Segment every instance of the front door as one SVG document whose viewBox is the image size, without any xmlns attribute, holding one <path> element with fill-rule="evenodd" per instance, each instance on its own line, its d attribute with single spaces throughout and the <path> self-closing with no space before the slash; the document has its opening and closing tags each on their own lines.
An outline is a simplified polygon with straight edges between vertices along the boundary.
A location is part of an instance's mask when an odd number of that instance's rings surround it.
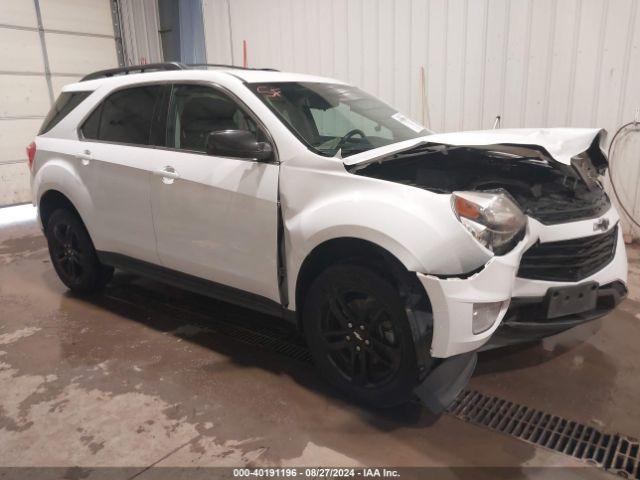
<svg viewBox="0 0 640 480">
<path fill-rule="evenodd" d="M 159 258 L 165 267 L 279 301 L 277 274 L 277 215 L 278 165 L 273 163 L 206 155 L 205 146 L 207 135 L 212 131 L 228 129 L 251 130 L 258 135 L 262 133 L 242 107 L 225 93 L 213 87 L 191 84 L 173 86 L 167 122 L 167 150 L 157 152 L 163 166 L 152 179 L 152 206 Z"/>
</svg>

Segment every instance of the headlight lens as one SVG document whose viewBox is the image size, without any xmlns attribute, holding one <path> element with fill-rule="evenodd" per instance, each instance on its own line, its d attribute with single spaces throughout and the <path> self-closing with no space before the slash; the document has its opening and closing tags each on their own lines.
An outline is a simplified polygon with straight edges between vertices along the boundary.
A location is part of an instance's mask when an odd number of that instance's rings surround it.
<svg viewBox="0 0 640 480">
<path fill-rule="evenodd" d="M 488 249 L 499 255 L 508 252 L 520 239 L 526 225 L 526 217 L 516 204 L 505 191 L 485 192 L 464 191 L 452 193 L 452 207 L 458 219 L 474 237 L 480 243 Z"/>
</svg>

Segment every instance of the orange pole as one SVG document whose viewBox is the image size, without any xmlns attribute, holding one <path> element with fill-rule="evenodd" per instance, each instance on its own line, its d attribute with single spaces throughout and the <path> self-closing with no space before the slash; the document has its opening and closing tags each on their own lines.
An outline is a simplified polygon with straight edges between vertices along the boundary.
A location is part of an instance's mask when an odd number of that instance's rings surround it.
<svg viewBox="0 0 640 480">
<path fill-rule="evenodd" d="M 247 44 L 246 40 L 243 40 L 243 68 L 247 68 L 248 64 L 247 59 Z"/>
</svg>

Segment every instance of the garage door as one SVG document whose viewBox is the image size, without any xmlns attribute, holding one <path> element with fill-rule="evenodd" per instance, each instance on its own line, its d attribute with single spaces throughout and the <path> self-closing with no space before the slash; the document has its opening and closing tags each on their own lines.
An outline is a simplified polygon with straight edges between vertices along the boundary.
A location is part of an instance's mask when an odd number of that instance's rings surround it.
<svg viewBox="0 0 640 480">
<path fill-rule="evenodd" d="M 76 81 L 85 73 L 118 65 L 111 8 L 112 0 L 0 0 L 0 206 L 30 201 L 28 169 L 26 165 L 25 147 L 34 137 L 56 96 L 64 85 Z"/>
</svg>

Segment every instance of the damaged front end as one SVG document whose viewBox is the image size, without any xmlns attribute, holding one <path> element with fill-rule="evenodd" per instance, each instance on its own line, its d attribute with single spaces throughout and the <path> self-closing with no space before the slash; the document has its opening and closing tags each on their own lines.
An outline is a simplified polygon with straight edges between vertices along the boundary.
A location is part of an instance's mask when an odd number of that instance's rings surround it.
<svg viewBox="0 0 640 480">
<path fill-rule="evenodd" d="M 487 192 L 503 190 L 509 193 L 524 213 L 546 225 L 551 225 L 600 216 L 610 208 L 610 201 L 598 179 L 606 171 L 607 161 L 599 146 L 599 136 L 595 136 L 588 149 L 573 156 L 568 164 L 558 161 L 543 147 L 535 145 L 501 144 L 464 146 L 429 142 L 410 149 L 347 167 L 352 173 L 399 183 L 429 190 L 436 193 L 449 194 L 458 191 L 470 191 Z"/>
<path fill-rule="evenodd" d="M 451 196 L 452 212 L 484 249 L 489 260 L 470 271 L 415 272 L 429 297 L 433 322 L 433 334 L 430 353 L 438 362 L 414 392 L 432 411 L 442 411 L 466 384 L 474 370 L 477 350 L 486 345 L 498 330 L 509 309 L 513 296 L 525 295 L 536 289 L 547 290 L 547 281 L 517 279 L 523 254 L 535 245 L 555 245 L 559 240 L 588 237 L 596 230 L 591 219 L 605 219 L 613 225 L 617 222 L 617 216 L 599 179 L 606 172 L 607 160 L 600 147 L 604 131 L 584 129 L 528 129 L 429 135 L 418 140 L 388 147 L 379 152 L 369 151 L 344 159 L 346 169 L 353 174 L 392 182 Z M 620 277 L 619 259 L 596 280 Z M 570 255 L 560 261 L 567 263 L 577 261 Z M 596 268 L 602 268 L 606 257 Z"/>
</svg>

